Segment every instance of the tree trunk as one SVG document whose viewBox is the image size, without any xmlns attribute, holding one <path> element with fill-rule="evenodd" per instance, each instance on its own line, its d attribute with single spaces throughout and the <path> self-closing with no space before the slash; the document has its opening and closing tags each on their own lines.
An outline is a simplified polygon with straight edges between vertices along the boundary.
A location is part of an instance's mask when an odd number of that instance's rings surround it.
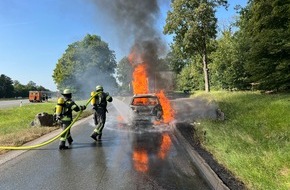
<svg viewBox="0 0 290 190">
<path fill-rule="evenodd" d="M 207 64 L 208 66 L 207 56 L 206 52 L 205 52 L 202 57 L 203 57 L 203 66 L 204 74 L 205 86 L 205 90 L 206 92 L 210 92 L 210 86 L 209 82 L 208 69 Z"/>
</svg>

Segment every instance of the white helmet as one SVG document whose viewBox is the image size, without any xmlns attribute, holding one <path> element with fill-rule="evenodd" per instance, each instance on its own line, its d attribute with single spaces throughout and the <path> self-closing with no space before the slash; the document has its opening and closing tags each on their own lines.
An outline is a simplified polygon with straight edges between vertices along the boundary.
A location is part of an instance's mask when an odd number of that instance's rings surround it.
<svg viewBox="0 0 290 190">
<path fill-rule="evenodd" d="M 65 89 L 62 94 L 63 95 L 67 95 L 72 94 L 70 89 Z"/>
<path fill-rule="evenodd" d="M 96 91 L 103 91 L 103 87 L 99 85 L 97 86 L 96 87 Z"/>
</svg>

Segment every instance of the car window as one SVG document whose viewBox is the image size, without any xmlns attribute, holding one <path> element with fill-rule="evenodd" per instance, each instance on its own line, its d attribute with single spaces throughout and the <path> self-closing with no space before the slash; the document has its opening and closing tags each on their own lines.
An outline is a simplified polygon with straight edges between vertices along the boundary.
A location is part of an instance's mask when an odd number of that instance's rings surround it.
<svg viewBox="0 0 290 190">
<path fill-rule="evenodd" d="M 132 105 L 139 106 L 150 105 L 154 105 L 158 104 L 158 101 L 156 97 L 135 97 L 132 102 Z"/>
<path fill-rule="evenodd" d="M 150 105 L 154 105 L 158 104 L 158 102 L 157 98 L 149 98 L 149 103 Z"/>
<path fill-rule="evenodd" d="M 144 103 L 142 102 L 144 102 L 143 98 L 134 98 L 132 104 L 135 105 L 143 105 Z"/>
</svg>

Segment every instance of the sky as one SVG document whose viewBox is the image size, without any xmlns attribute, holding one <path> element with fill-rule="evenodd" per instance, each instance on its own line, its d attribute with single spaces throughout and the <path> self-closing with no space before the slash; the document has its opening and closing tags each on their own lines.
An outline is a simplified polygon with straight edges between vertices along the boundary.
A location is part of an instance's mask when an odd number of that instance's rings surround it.
<svg viewBox="0 0 290 190">
<path fill-rule="evenodd" d="M 103 7 L 99 7 L 92 1 L 106 1 L 104 0 L 0 0 L 0 73 L 10 77 L 13 81 L 16 80 L 25 85 L 30 81 L 35 82 L 37 86 L 42 86 L 52 91 L 56 91 L 57 89 L 52 77 L 55 68 L 58 60 L 62 57 L 69 44 L 80 41 L 88 34 L 100 36 L 102 40 L 108 43 L 110 49 L 115 51 L 117 62 L 129 53 L 130 45 L 124 41 L 112 23 L 108 22 L 108 14 L 103 14 Z M 223 8 L 219 8 L 216 13 L 218 20 L 219 29 L 221 29 L 232 21 L 236 15 L 234 8 L 237 4 L 243 7 L 247 4 L 247 0 L 228 0 L 230 5 L 228 9 Z M 160 15 L 156 21 L 156 25 L 161 34 L 165 23 L 167 13 L 170 9 L 170 0 L 159 0 Z M 168 46 L 172 41 L 171 36 L 162 35 Z"/>
</svg>

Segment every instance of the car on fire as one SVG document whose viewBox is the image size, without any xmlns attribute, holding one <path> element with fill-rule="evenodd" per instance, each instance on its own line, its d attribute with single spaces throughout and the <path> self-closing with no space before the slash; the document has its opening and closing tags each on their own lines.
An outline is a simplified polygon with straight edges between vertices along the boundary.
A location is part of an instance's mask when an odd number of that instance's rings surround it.
<svg viewBox="0 0 290 190">
<path fill-rule="evenodd" d="M 144 124 L 142 123 L 150 124 L 154 124 L 154 123 L 162 120 L 163 113 L 161 104 L 159 99 L 157 95 L 153 94 L 138 94 L 133 96 L 130 102 L 130 112 L 129 117 L 132 124 Z"/>
</svg>

